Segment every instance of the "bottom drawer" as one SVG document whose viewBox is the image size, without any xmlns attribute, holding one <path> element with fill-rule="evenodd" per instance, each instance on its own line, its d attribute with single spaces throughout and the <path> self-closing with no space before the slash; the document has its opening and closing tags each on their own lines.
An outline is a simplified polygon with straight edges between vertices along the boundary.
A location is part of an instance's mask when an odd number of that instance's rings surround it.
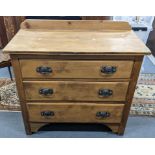
<svg viewBox="0 0 155 155">
<path fill-rule="evenodd" d="M 98 123 L 96 122 L 105 123 L 120 123 L 121 121 L 123 110 L 124 105 L 122 104 L 103 104 L 75 103 L 74 104 L 70 103 L 27 103 L 29 117 L 29 121 L 34 122 L 78 122 L 80 123 L 85 122 Z"/>
</svg>

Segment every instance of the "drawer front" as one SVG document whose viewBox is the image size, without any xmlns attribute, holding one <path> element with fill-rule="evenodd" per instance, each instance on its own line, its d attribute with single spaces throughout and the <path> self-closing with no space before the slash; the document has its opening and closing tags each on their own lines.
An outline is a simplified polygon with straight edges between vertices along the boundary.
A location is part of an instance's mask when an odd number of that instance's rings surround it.
<svg viewBox="0 0 155 155">
<path fill-rule="evenodd" d="M 63 104 L 59 103 L 60 104 L 50 103 L 29 103 L 27 104 L 29 116 L 29 121 L 34 122 L 93 122 L 114 123 L 120 123 L 121 121 L 123 109 L 124 105 L 122 104 L 94 104 L 78 103 L 74 104 L 70 103 Z"/>
<path fill-rule="evenodd" d="M 66 60 L 68 61 L 55 61 L 43 59 L 44 60 L 37 60 L 33 59 L 31 60 L 20 60 L 21 69 L 23 78 L 105 78 L 130 78 L 132 68 L 133 64 L 133 61 L 120 61 L 122 60 L 116 61 L 72 61 Z"/>
<path fill-rule="evenodd" d="M 70 101 L 125 101 L 128 86 L 128 82 L 80 82 L 60 81 L 30 81 L 26 82 L 25 80 L 24 85 L 26 97 L 27 100 L 41 100 Z"/>
</svg>

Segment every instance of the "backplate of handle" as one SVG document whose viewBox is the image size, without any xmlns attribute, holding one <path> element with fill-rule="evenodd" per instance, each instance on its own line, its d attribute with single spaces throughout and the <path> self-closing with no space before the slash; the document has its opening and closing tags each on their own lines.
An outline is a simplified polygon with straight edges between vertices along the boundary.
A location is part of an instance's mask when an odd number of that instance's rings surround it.
<svg viewBox="0 0 155 155">
<path fill-rule="evenodd" d="M 113 91 L 109 89 L 99 89 L 98 94 L 100 96 L 104 97 L 108 97 L 112 95 L 113 93 Z"/>
<path fill-rule="evenodd" d="M 99 118 L 105 118 L 110 117 L 110 113 L 108 112 L 100 111 L 96 113 L 96 117 Z"/>
<path fill-rule="evenodd" d="M 52 90 L 54 89 L 48 88 L 43 88 L 39 89 L 39 94 L 47 96 L 48 95 L 52 95 L 54 91 Z"/>
<path fill-rule="evenodd" d="M 108 74 L 113 74 L 117 71 L 117 67 L 115 66 L 102 66 L 101 69 L 101 73 Z"/>
<path fill-rule="evenodd" d="M 44 66 L 40 66 L 36 68 L 36 72 L 40 73 L 41 74 L 48 74 L 52 73 L 52 69 L 53 68 Z"/>
<path fill-rule="evenodd" d="M 50 116 L 54 116 L 55 115 L 53 111 L 42 111 L 41 114 L 41 116 L 50 117 Z"/>
</svg>

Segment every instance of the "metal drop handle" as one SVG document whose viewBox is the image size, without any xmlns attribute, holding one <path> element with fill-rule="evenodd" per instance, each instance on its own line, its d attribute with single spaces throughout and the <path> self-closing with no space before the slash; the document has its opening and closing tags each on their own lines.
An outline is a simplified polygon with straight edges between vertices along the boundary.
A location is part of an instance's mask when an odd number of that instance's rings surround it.
<svg viewBox="0 0 155 155">
<path fill-rule="evenodd" d="M 100 119 L 110 117 L 110 113 L 108 112 L 100 111 L 102 112 L 97 112 L 96 115 L 97 118 L 102 118 Z"/>
<path fill-rule="evenodd" d="M 47 88 L 42 88 L 40 89 L 39 90 L 39 94 L 47 96 L 48 95 L 52 95 L 54 93 L 53 89 Z"/>
<path fill-rule="evenodd" d="M 117 67 L 115 66 L 102 66 L 101 69 L 101 73 L 109 74 L 113 74 L 117 71 Z"/>
<path fill-rule="evenodd" d="M 49 117 L 50 116 L 54 116 L 55 115 L 53 111 L 42 111 L 41 114 L 41 116 Z"/>
<path fill-rule="evenodd" d="M 112 95 L 113 93 L 113 91 L 109 89 L 99 89 L 98 94 L 100 96 L 104 97 L 108 97 Z"/>
<path fill-rule="evenodd" d="M 52 73 L 52 68 L 50 67 L 40 66 L 36 68 L 36 72 L 42 74 L 48 74 Z"/>
</svg>

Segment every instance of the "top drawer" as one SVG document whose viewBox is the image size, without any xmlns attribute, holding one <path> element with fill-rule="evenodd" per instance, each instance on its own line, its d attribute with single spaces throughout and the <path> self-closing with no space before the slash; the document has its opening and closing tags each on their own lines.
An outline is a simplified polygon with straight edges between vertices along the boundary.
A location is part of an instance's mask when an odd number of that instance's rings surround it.
<svg viewBox="0 0 155 155">
<path fill-rule="evenodd" d="M 130 78 L 131 73 L 133 64 L 133 61 L 123 61 L 119 60 L 109 61 L 89 61 L 81 60 L 83 61 L 77 60 L 72 61 L 70 60 L 59 60 L 39 59 L 35 59 L 27 60 L 29 59 L 25 60 L 20 60 L 21 70 L 23 79 L 24 78 L 100 78 L 98 79 L 107 78 Z"/>
</svg>

